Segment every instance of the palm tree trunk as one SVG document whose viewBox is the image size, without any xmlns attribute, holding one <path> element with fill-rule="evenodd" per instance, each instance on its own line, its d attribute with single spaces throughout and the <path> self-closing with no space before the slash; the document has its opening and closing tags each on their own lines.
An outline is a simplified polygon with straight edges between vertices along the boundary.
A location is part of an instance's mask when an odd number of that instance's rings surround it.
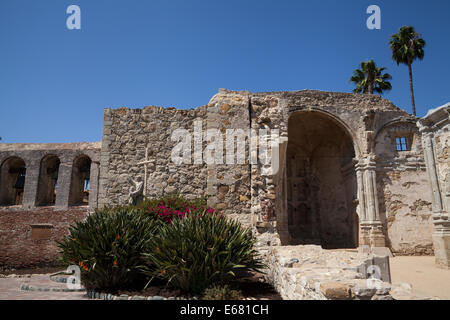
<svg viewBox="0 0 450 320">
<path fill-rule="evenodd" d="M 368 94 L 373 94 L 373 80 L 371 75 L 369 73 L 368 80 Z"/>
<path fill-rule="evenodd" d="M 413 82 L 412 75 L 412 62 L 408 63 L 409 75 L 409 80 L 411 96 L 412 107 L 412 111 L 415 117 L 416 115 L 415 99 L 414 96 Z"/>
</svg>

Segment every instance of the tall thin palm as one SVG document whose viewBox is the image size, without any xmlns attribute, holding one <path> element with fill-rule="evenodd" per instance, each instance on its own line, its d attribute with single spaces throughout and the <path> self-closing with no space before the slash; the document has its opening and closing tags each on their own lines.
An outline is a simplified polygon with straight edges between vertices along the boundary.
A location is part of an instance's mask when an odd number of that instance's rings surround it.
<svg viewBox="0 0 450 320">
<path fill-rule="evenodd" d="M 377 67 L 375 62 L 371 59 L 370 61 L 362 62 L 359 69 L 355 69 L 350 81 L 356 84 L 356 88 L 352 91 L 356 93 L 372 94 L 375 92 L 381 94 L 385 91 L 392 90 L 392 85 L 388 80 L 392 79 L 391 75 L 387 73 L 382 72 L 387 69 L 383 67 Z"/>
<path fill-rule="evenodd" d="M 398 33 L 391 36 L 389 43 L 392 51 L 392 56 L 393 60 L 397 62 L 397 66 L 401 63 L 407 65 L 409 70 L 409 79 L 411 96 L 412 108 L 413 114 L 416 115 L 416 110 L 414 92 L 413 86 L 412 69 L 412 65 L 413 61 L 417 59 L 422 60 L 424 57 L 424 48 L 426 44 L 425 40 L 415 30 L 412 26 L 404 26 L 400 28 Z"/>
</svg>

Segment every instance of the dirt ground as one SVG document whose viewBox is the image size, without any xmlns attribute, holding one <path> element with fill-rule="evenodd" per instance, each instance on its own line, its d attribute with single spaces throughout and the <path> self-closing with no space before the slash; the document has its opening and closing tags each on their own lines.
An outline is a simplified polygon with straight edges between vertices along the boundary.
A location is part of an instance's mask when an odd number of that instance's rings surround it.
<svg viewBox="0 0 450 320">
<path fill-rule="evenodd" d="M 390 259 L 391 275 L 393 285 L 401 283 L 408 283 L 412 285 L 412 294 L 419 296 L 437 297 L 440 299 L 450 300 L 450 269 L 439 268 L 435 265 L 435 261 L 434 257 L 422 256 L 398 256 Z"/>
</svg>

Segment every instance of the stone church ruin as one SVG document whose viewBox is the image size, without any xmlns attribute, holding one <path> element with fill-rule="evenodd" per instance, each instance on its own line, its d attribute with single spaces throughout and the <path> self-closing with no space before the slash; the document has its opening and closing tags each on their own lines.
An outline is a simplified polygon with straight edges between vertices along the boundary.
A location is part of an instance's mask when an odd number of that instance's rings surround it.
<svg viewBox="0 0 450 320">
<path fill-rule="evenodd" d="M 437 265 L 450 267 L 450 104 L 431 111 L 424 118 L 418 119 L 379 96 L 315 91 L 253 93 L 220 89 L 207 105 L 192 110 L 158 107 L 105 109 L 102 142 L 92 143 L 36 144 L 0 144 L 0 265 L 17 266 L 34 265 L 54 260 L 58 251 L 53 242 L 66 233 L 70 224 L 83 218 L 99 206 L 125 204 L 130 201 L 131 188 L 137 180 L 143 185 L 138 196 L 156 197 L 175 191 L 188 198 L 208 196 L 209 205 L 252 228 L 274 255 L 283 251 L 283 247 L 320 246 L 325 250 L 367 248 L 383 248 L 397 255 L 435 255 Z M 247 161 L 252 154 L 247 148 L 245 163 L 231 164 L 221 163 L 175 164 L 171 159 L 171 153 L 177 142 L 170 138 L 175 129 L 182 128 L 192 132 L 195 120 L 201 120 L 203 132 L 214 128 L 224 136 L 227 129 L 279 129 L 279 144 L 277 152 L 279 167 L 275 172 L 266 164 Z M 204 145 L 208 143 L 194 134 L 193 139 Z"/>
</svg>

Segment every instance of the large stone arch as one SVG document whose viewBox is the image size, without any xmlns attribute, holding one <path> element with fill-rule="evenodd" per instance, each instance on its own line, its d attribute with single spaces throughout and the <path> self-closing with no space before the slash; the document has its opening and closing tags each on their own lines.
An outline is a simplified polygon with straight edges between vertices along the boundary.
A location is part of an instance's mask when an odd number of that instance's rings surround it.
<svg viewBox="0 0 450 320">
<path fill-rule="evenodd" d="M 26 166 L 25 162 L 21 157 L 13 156 L 8 158 L 1 164 L 0 169 L 0 205 L 4 206 L 21 205 L 23 201 L 23 195 L 25 180 L 26 170 Z"/>
<path fill-rule="evenodd" d="M 61 161 L 59 157 L 53 154 L 49 154 L 42 158 L 40 165 L 38 185 L 37 193 L 36 198 L 36 206 L 50 206 L 55 205 L 56 199 L 56 192 Z"/>
<path fill-rule="evenodd" d="M 90 157 L 84 154 L 79 154 L 74 160 L 72 166 L 71 178 L 69 198 L 69 206 L 85 205 L 89 205 L 90 174 L 92 161 Z"/>
<path fill-rule="evenodd" d="M 278 203 L 277 227 L 283 244 L 316 244 L 321 245 L 325 248 L 352 248 L 358 246 L 358 233 L 359 223 L 356 211 L 357 201 L 357 182 L 354 162 L 355 156 L 360 154 L 360 150 L 350 130 L 342 121 L 329 113 L 317 110 L 291 112 L 288 121 L 288 142 L 280 150 L 282 169 L 280 175 L 277 199 L 283 203 Z"/>
</svg>

